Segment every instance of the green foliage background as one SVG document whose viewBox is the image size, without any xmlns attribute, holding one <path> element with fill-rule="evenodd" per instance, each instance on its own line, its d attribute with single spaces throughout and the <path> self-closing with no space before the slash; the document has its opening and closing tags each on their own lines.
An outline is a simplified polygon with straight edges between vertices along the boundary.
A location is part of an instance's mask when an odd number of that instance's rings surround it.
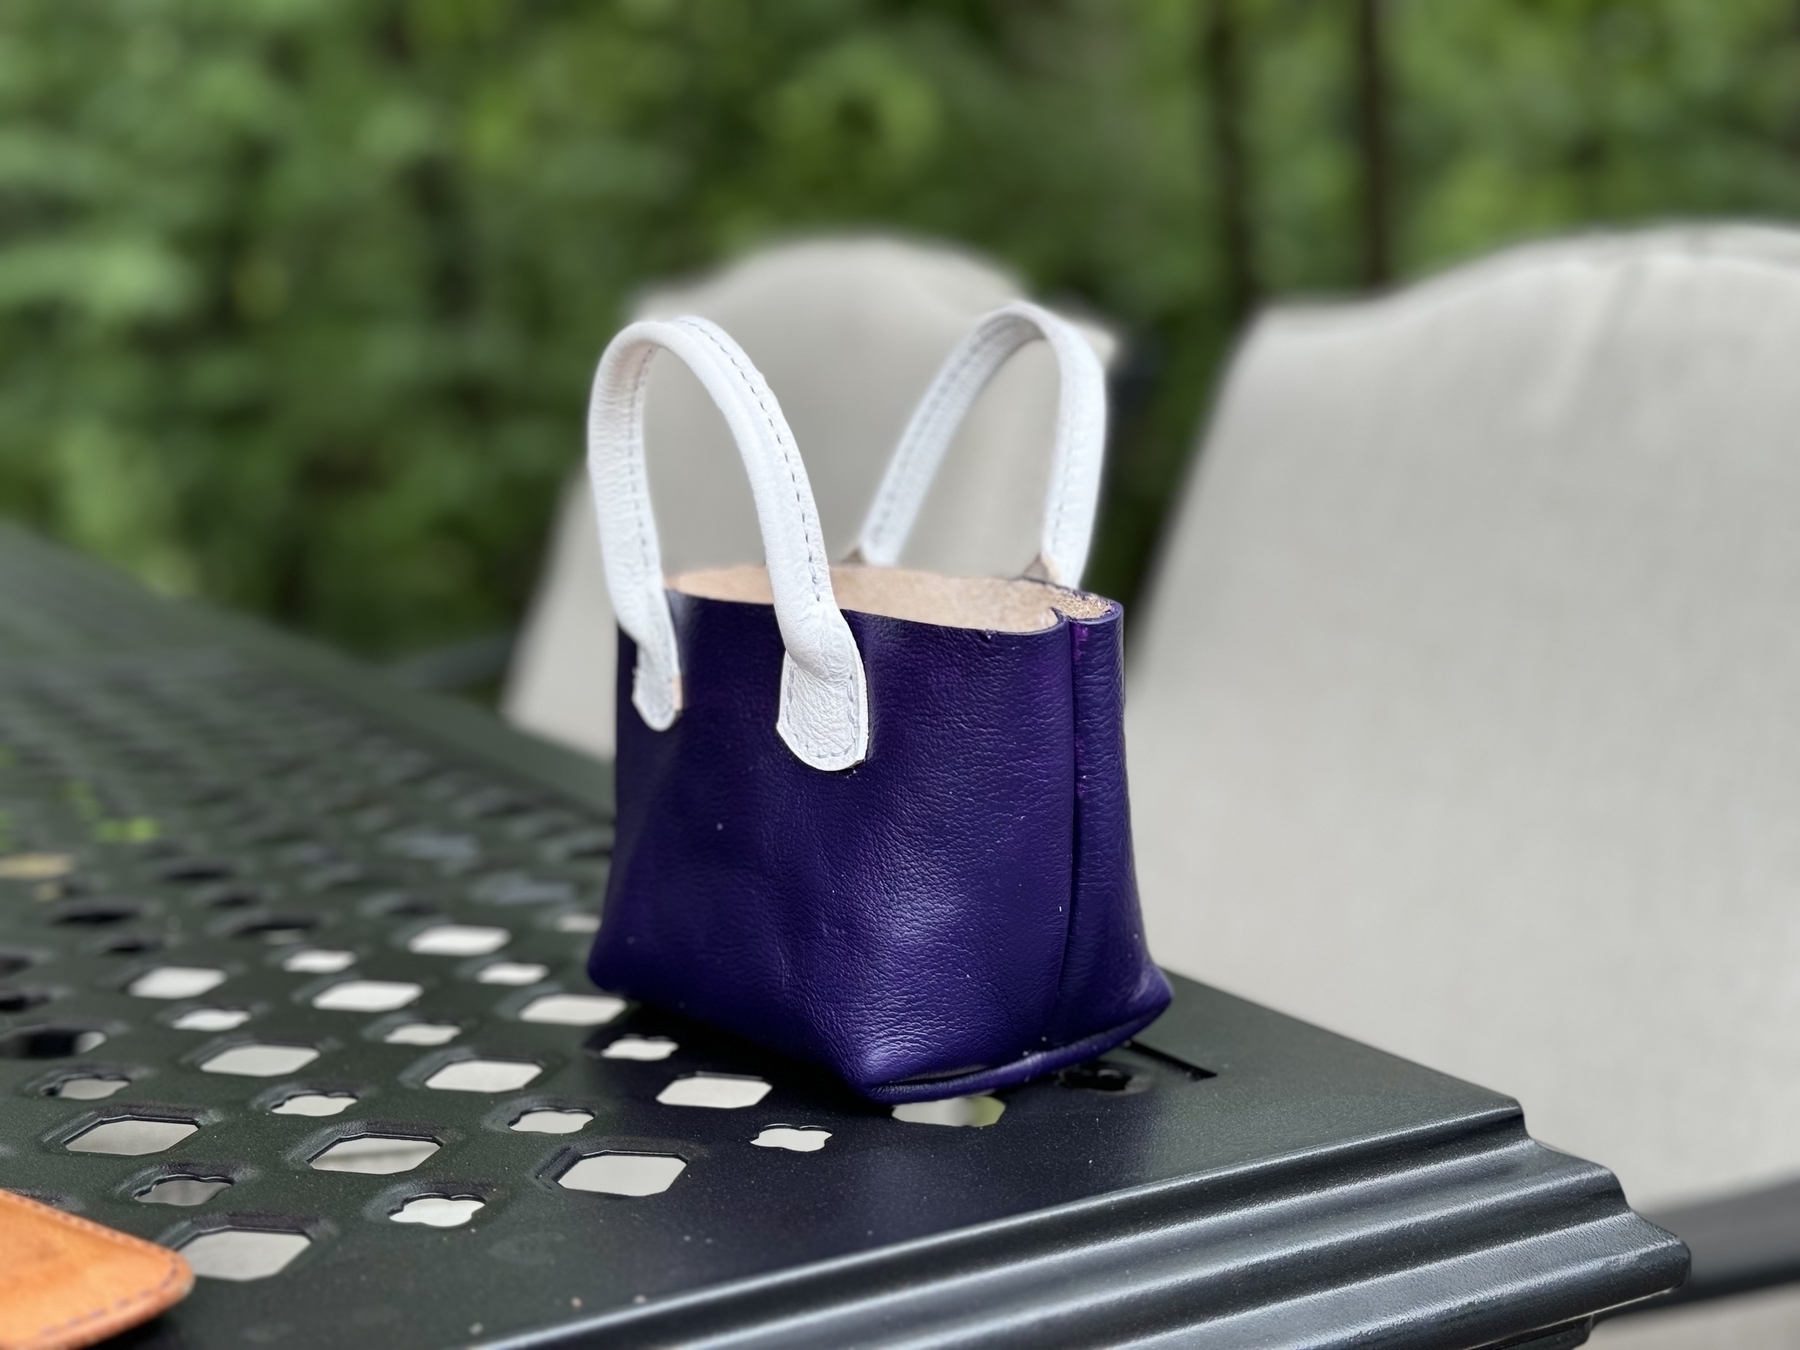
<svg viewBox="0 0 1800 1350">
<path fill-rule="evenodd" d="M 1094 583 L 1130 595 L 1240 315 L 1239 296 L 1353 288 L 1363 275 L 1353 0 L 212 0 L 8 0 L 0 9 L 0 509 L 128 566 L 158 586 L 250 608 L 372 654 L 392 654 L 512 621 L 530 590 L 556 481 L 575 459 L 588 369 L 638 284 L 705 266 L 793 229 L 887 226 L 963 240 L 1123 323 L 1138 344 L 1135 411 L 1121 429 Z M 1403 277 L 1539 232 L 1668 216 L 1800 214 L 1800 8 L 1781 0 L 1386 0 L 1394 256 Z M 1221 17 L 1234 26 L 1242 99 L 1223 114 L 1204 46 Z M 1247 170 L 1232 202 L 1220 190 L 1218 118 L 1238 117 Z M 1249 221 L 1249 257 L 1228 258 L 1219 222 L 1235 208 Z"/>
</svg>

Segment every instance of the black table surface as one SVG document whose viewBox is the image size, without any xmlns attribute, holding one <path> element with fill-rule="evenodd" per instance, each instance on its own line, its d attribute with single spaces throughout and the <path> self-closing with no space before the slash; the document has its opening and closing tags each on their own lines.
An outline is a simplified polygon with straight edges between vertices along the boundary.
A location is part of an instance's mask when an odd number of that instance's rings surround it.
<svg viewBox="0 0 1800 1350">
<path fill-rule="evenodd" d="M 143 1346 L 936 1346 L 1457 1347 L 1580 1344 L 1595 1313 L 1677 1285 L 1688 1263 L 1682 1244 L 1631 1212 L 1610 1172 L 1532 1141 L 1516 1102 L 1179 977 L 1174 1006 L 1151 1029 L 1095 1065 L 998 1094 L 999 1119 L 965 1128 L 895 1119 L 810 1068 L 645 1006 L 589 1027 L 533 1022 L 521 1014 L 545 995 L 590 993 L 581 960 L 605 876 L 611 788 L 606 767 L 517 734 L 480 710 L 404 690 L 334 655 L 228 615 L 151 598 L 120 577 L 13 530 L 0 530 L 0 855 L 67 858 L 68 875 L 45 877 L 22 863 L 0 885 L 0 1183 L 170 1246 L 225 1228 L 301 1233 L 306 1247 L 280 1274 L 249 1282 L 202 1279 L 187 1302 L 119 1343 Z M 663 1155 L 684 1165 L 661 1194 L 593 1194 L 560 1184 L 575 1162 L 604 1153 Z M 368 1134 L 431 1141 L 437 1152 L 405 1173 L 361 1176 L 312 1166 L 334 1143 Z M 167 1152 L 128 1157 L 69 1150 L 95 1125 L 128 1116 L 196 1126 Z M 768 1094 L 739 1109 L 686 1108 L 657 1100 L 674 1079 L 708 1073 L 760 1078 Z M 317 1059 L 287 1075 L 252 1079 L 202 1069 L 224 1049 L 251 1042 L 310 1047 Z M 314 1008 L 321 990 L 353 978 L 417 984 L 418 1003 L 384 1015 Z M 464 960 L 409 951 L 408 937 L 441 921 L 505 929 L 504 951 Z M 537 1066 L 529 1085 L 495 1093 L 429 1089 L 440 1068 L 473 1057 Z M 128 986 L 166 965 L 221 971 L 219 988 L 185 1001 L 134 997 Z M 482 1207 L 458 1228 L 393 1222 L 393 1214 L 422 1196 L 474 1198 Z M 176 1208 L 141 1198 L 159 1179 L 187 1176 L 231 1182 L 203 1204 Z M 299 1092 L 355 1098 L 339 1116 L 299 1117 L 271 1109 Z M 555 1136 L 512 1128 L 531 1110 L 585 1112 L 580 1130 Z M 243 1026 L 214 1034 L 174 1025 L 201 1006 L 245 1011 Z M 447 1045 L 390 1044 L 384 1037 L 404 1020 L 456 1028 Z M 765 1129 L 828 1130 L 816 1152 L 755 1145 Z M 662 1061 L 607 1057 L 624 1036 L 676 1042 Z M 337 974 L 285 969 L 299 950 L 347 953 Z M 103 1100 L 56 1095 L 81 1077 L 124 1083 Z M 525 969 L 526 984 L 490 984 L 482 972 L 501 958 Z"/>
</svg>

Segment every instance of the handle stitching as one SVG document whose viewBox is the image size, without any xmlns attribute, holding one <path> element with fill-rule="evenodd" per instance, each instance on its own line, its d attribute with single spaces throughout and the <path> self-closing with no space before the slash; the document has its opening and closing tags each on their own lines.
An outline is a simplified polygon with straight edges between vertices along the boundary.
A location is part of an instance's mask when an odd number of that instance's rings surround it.
<svg viewBox="0 0 1800 1350">
<path fill-rule="evenodd" d="M 657 348 L 650 345 L 641 358 L 633 384 L 630 418 L 631 434 L 638 451 L 631 466 L 633 481 L 633 503 L 638 526 L 637 535 L 644 571 L 654 577 L 659 594 L 663 588 L 660 558 L 653 556 L 649 547 L 650 527 L 646 512 L 648 502 L 647 483 L 647 454 L 645 444 L 645 406 L 647 401 L 648 381 Z"/>
<path fill-rule="evenodd" d="M 1065 320 L 1028 302 L 1016 301 L 988 314 L 936 375 L 902 437 L 857 539 L 859 554 L 897 554 L 957 432 L 989 382 L 1015 353 L 1036 339 L 1050 344 L 1059 370 L 1058 413 L 1053 451 L 1053 470 L 1037 561 L 1057 584 L 1077 584 L 1060 574 L 1072 546 L 1066 535 L 1077 468 L 1099 470 L 1085 455 L 1068 453 L 1074 446 L 1092 441 L 1095 407 L 1083 396 L 1084 384 L 1071 380 L 1071 366 L 1084 364 L 1070 355 L 1071 348 L 1085 348 L 1085 341 Z M 896 518 L 906 518 L 899 544 L 890 549 L 882 537 L 894 533 Z M 972 372 L 979 377 L 973 390 L 958 390 Z M 1100 488 L 1096 477 L 1094 492 L 1082 495 L 1090 503 Z M 1103 417 L 1097 433 L 1105 439 Z"/>
<path fill-rule="evenodd" d="M 1069 491 L 1075 457 L 1067 452 L 1068 443 L 1073 440 L 1075 428 L 1071 428 L 1068 437 L 1060 434 L 1068 423 L 1059 415 L 1059 424 L 1056 442 L 1060 463 L 1057 467 L 1056 504 L 1051 527 L 1052 545 L 1060 550 L 1062 542 L 1062 529 L 1070 495 Z M 1058 400 L 1060 414 L 1071 396 L 1068 366 L 1057 352 Z M 1057 584 L 1073 585 L 1076 579 L 1052 577 Z M 1055 351 L 1056 341 L 1045 331 L 1044 339 Z M 1046 559 L 1054 567 L 1054 560 Z"/>
<path fill-rule="evenodd" d="M 931 389 L 927 392 L 932 395 L 927 416 L 934 421 L 940 416 L 964 371 L 974 364 L 985 361 L 990 348 L 998 343 L 1006 333 L 996 329 L 980 333 L 974 343 L 962 348 L 950 368 L 934 376 Z M 881 501 L 879 513 L 873 524 L 874 531 L 879 532 L 885 528 L 898 503 L 899 493 Z M 946 439 L 945 451 L 950 447 Z"/>
<path fill-rule="evenodd" d="M 805 516 L 804 503 L 793 464 L 794 448 L 781 431 L 778 423 L 770 413 L 756 381 L 731 351 L 718 341 L 715 335 L 699 325 L 690 325 L 684 320 L 677 320 L 683 327 L 705 338 L 740 374 L 763 415 L 777 444 L 781 448 L 783 464 L 790 476 L 790 485 L 804 525 Z M 808 565 L 815 604 L 823 604 L 816 558 L 808 548 Z"/>
<path fill-rule="evenodd" d="M 804 500 L 794 468 L 794 457 L 797 452 L 764 402 L 759 383 L 731 350 L 720 343 L 715 335 L 705 327 L 678 320 L 684 328 L 703 337 L 737 370 L 762 413 L 775 442 L 782 452 L 782 462 L 790 477 L 790 485 L 804 525 L 805 517 Z M 809 547 L 807 554 L 809 575 L 812 580 L 814 604 L 824 604 L 816 557 Z M 846 729 L 846 735 L 829 744 L 831 749 L 841 753 L 853 747 L 858 736 L 854 727 Z M 790 655 L 783 657 L 792 667 L 796 675 L 803 673 Z"/>
</svg>

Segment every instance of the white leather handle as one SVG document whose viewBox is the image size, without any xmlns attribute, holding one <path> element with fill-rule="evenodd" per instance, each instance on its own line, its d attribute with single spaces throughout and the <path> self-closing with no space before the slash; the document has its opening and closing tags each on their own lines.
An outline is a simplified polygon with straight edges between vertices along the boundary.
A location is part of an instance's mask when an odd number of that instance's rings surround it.
<svg viewBox="0 0 1800 1350">
<path fill-rule="evenodd" d="M 1027 571 L 1064 586 L 1077 587 L 1087 559 L 1098 502 L 1106 434 L 1106 391 L 1103 367 L 1089 343 L 1071 324 L 1037 305 L 1018 301 L 987 314 L 946 360 L 905 429 L 862 527 L 854 555 L 875 566 L 895 564 L 951 441 L 985 386 L 1016 351 L 1038 337 L 1048 341 L 1058 361 L 1060 386 L 1052 465 L 1038 557 Z"/>
<path fill-rule="evenodd" d="M 724 331 L 703 318 L 688 316 L 669 321 L 638 321 L 619 333 L 603 353 L 594 378 L 588 416 L 588 462 L 609 593 L 620 626 L 638 645 L 631 701 L 648 726 L 664 731 L 675 722 L 683 702 L 679 656 L 648 489 L 644 439 L 644 409 L 649 370 L 658 350 L 670 350 L 693 371 L 724 416 L 748 473 L 763 540 L 776 615 L 785 649 L 777 732 L 802 761 L 818 769 L 846 769 L 867 755 L 869 719 L 863 662 L 834 596 L 816 505 L 794 438 L 771 390 L 740 347 Z"/>
</svg>

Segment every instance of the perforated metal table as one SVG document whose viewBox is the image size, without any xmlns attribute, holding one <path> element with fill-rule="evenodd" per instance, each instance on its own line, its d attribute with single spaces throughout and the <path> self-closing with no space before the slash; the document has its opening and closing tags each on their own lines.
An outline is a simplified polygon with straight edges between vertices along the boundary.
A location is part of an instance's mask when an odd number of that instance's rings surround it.
<svg viewBox="0 0 1800 1350">
<path fill-rule="evenodd" d="M 151 599 L 120 578 L 11 530 L 0 537 L 0 1183 L 187 1252 L 205 1277 L 186 1304 L 123 1340 L 141 1346 L 938 1346 L 1455 1347 L 1580 1344 L 1594 1313 L 1678 1283 L 1686 1250 L 1630 1211 L 1609 1172 L 1532 1142 L 1514 1102 L 1182 979 L 1171 1012 L 1129 1046 L 1059 1078 L 898 1119 L 806 1067 L 588 986 L 581 967 L 608 865 L 610 793 L 606 768 L 518 736 L 478 711 L 404 691 L 334 656 L 225 615 Z"/>
</svg>

